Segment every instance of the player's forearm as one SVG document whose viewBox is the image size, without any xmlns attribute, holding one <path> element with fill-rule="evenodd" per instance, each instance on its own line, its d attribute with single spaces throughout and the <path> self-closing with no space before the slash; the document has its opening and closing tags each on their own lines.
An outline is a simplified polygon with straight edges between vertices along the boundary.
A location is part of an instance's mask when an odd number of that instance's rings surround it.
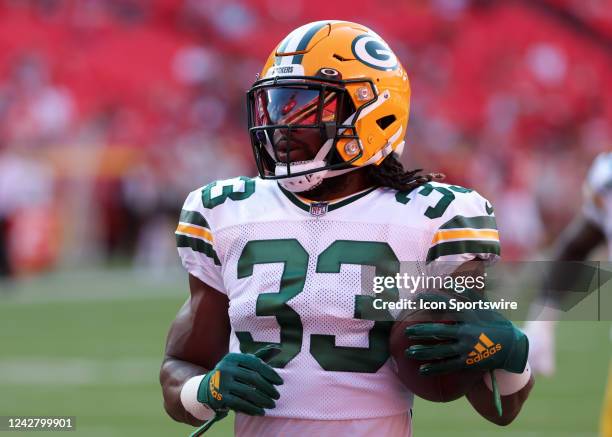
<svg viewBox="0 0 612 437">
<path fill-rule="evenodd" d="M 605 236 L 599 227 L 581 215 L 575 218 L 562 233 L 553 247 L 550 255 L 552 261 L 581 261 L 587 258 L 590 252 L 605 240 Z"/>
<path fill-rule="evenodd" d="M 499 416 L 493 401 L 493 393 L 483 380 L 479 381 L 470 391 L 466 396 L 468 400 L 474 408 L 479 414 L 488 420 L 498 425 L 503 426 L 510 424 L 518 415 L 522 407 L 535 383 L 534 375 L 530 375 L 528 382 L 520 389 L 516 392 L 511 394 L 501 396 L 503 416 Z"/>
<path fill-rule="evenodd" d="M 561 234 L 549 254 L 549 258 L 552 263 L 544 279 L 540 293 L 540 305 L 555 307 L 562 303 L 576 283 L 577 278 L 576 268 L 570 268 L 563 262 L 574 261 L 584 261 L 588 256 L 605 238 L 601 229 L 582 215 L 579 215 Z"/>
<path fill-rule="evenodd" d="M 167 356 L 162 365 L 160 373 L 160 382 L 162 387 L 164 402 L 164 407 L 169 416 L 177 421 L 190 424 L 196 426 L 203 422 L 194 417 L 186 411 L 181 401 L 181 390 L 186 381 L 194 376 L 201 375 L 207 372 L 207 369 L 182 360 Z"/>
</svg>

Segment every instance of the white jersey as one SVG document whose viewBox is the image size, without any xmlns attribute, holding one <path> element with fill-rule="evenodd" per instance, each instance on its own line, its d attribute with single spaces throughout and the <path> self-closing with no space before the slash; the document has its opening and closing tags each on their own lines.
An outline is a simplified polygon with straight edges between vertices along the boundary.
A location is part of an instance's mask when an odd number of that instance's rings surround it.
<svg viewBox="0 0 612 437">
<path fill-rule="evenodd" d="M 330 421 L 389 417 L 405 414 L 412 407 L 412 394 L 400 382 L 389 354 L 388 337 L 392 322 L 364 310 L 375 297 L 361 290 L 361 265 L 376 266 L 376 273 L 393 274 L 399 271 L 399 261 L 416 261 L 424 267 L 434 260 L 466 261 L 476 258 L 495 260 L 499 254 L 500 246 L 491 205 L 476 192 L 455 186 L 432 182 L 406 193 L 387 188 L 375 188 L 332 202 L 310 202 L 284 190 L 274 181 L 242 177 L 213 183 L 190 193 L 184 205 L 176 236 L 182 262 L 189 273 L 228 296 L 231 331 L 229 350 L 233 352 L 252 352 L 269 343 L 279 344 L 282 352 L 270 361 L 284 381 L 278 388 L 280 396 L 274 409 L 266 410 L 266 417 Z"/>
<path fill-rule="evenodd" d="M 607 152 L 599 155 L 593 163 L 588 173 L 584 188 L 585 200 L 583 210 L 586 217 L 592 222 L 600 228 L 605 235 L 608 242 L 612 241 L 612 152 Z M 608 244 L 610 257 L 612 260 L 612 245 Z"/>
<path fill-rule="evenodd" d="M 364 419 L 342 420 L 316 420 L 285 418 L 263 416 L 254 418 L 243 414 L 237 414 L 235 421 L 235 435 L 248 437 L 259 436 L 305 436 L 328 437 L 341 437 L 345 436 L 358 437 L 369 437 L 377 435 L 388 437 L 412 437 L 411 416 L 411 411 L 398 415 Z"/>
</svg>

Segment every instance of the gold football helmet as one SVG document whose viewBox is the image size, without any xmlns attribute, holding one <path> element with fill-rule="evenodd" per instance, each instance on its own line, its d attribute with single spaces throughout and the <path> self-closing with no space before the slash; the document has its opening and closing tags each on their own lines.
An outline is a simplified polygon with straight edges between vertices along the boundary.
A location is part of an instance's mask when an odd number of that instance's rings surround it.
<svg viewBox="0 0 612 437">
<path fill-rule="evenodd" d="M 270 55 L 259 77 L 247 94 L 250 137 L 260 176 L 266 179 L 277 179 L 286 189 L 296 192 L 311 190 L 325 179 L 368 165 L 379 165 L 392 151 L 401 154 L 408 121 L 410 93 L 408 76 L 393 52 L 379 36 L 365 26 L 345 21 L 319 21 L 302 26 L 285 37 Z M 317 138 L 316 150 L 304 151 L 305 138 L 311 139 Z"/>
</svg>

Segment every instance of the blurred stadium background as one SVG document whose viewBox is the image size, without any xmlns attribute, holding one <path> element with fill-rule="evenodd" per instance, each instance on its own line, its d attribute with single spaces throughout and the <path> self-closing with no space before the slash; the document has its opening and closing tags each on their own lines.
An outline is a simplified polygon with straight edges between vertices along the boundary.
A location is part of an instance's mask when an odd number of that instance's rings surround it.
<svg viewBox="0 0 612 437">
<path fill-rule="evenodd" d="M 395 50 L 411 76 L 413 97 L 404 163 L 446 173 L 451 182 L 476 188 L 495 204 L 505 260 L 545 259 L 545 249 L 581 205 L 581 184 L 595 154 L 612 148 L 612 0 L 382 0 L 378 2 L 302 0 L 0 0 L 0 415 L 77 415 L 77 435 L 186 435 L 190 428 L 172 422 L 163 412 L 157 377 L 167 327 L 187 295 L 186 275 L 179 268 L 172 235 L 182 201 L 190 190 L 218 178 L 255 174 L 246 128 L 244 95 L 269 52 L 286 33 L 305 22 L 333 18 L 356 21 L 374 28 Z M 414 415 L 415 435 L 596 436 L 610 349 L 608 323 L 563 323 L 560 330 L 558 372 L 552 379 L 541 378 L 523 413 L 509 429 L 497 429 L 475 415 L 464 400 L 441 406 L 418 401 Z M 232 421 L 216 425 L 211 435 L 229 435 Z"/>
</svg>

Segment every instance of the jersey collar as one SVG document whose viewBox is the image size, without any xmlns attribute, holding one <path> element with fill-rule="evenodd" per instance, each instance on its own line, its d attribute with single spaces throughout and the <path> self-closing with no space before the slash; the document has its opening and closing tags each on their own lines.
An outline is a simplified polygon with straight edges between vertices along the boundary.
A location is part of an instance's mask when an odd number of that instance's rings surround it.
<svg viewBox="0 0 612 437">
<path fill-rule="evenodd" d="M 327 212 L 330 212 L 347 205 L 375 191 L 379 187 L 372 187 L 349 196 L 344 197 L 327 201 L 316 201 L 310 200 L 284 189 L 280 184 L 276 184 L 280 190 L 294 205 L 307 212 L 312 212 L 311 207 L 314 205 L 327 204 Z"/>
</svg>

